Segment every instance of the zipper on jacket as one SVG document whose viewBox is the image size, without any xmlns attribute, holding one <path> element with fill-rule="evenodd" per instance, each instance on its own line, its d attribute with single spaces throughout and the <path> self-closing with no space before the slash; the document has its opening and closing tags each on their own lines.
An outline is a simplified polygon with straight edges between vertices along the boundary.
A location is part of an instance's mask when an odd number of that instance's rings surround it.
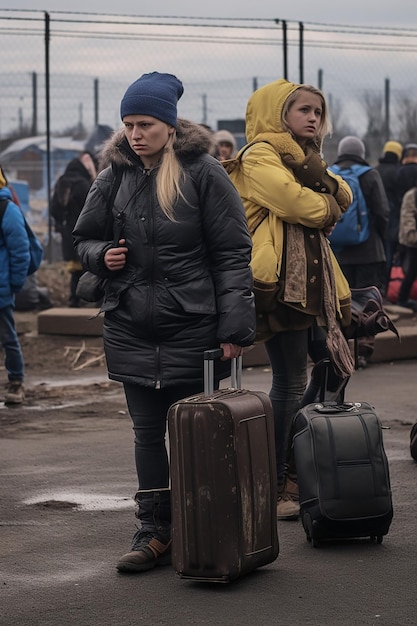
<svg viewBox="0 0 417 626">
<path fill-rule="evenodd" d="M 155 301 L 155 282 L 156 278 L 155 265 L 155 212 L 156 208 L 153 202 L 150 203 L 149 219 L 150 223 L 149 234 L 149 240 L 151 247 L 151 268 L 149 285 L 150 289 L 149 298 L 150 298 L 151 318 L 151 327 L 154 332 Z M 160 355 L 160 350 L 159 346 L 156 346 L 156 350 L 155 357 L 156 361 L 155 366 L 156 371 L 155 382 L 155 388 L 160 390 L 161 386 Z M 155 183 L 155 177 L 152 177 L 151 182 L 152 187 L 150 197 L 152 200 L 153 196 L 153 190 Z M 146 175 L 150 176 L 150 169 Z"/>
<path fill-rule="evenodd" d="M 155 389 L 160 389 L 161 387 L 160 372 L 160 350 L 159 346 L 156 346 L 156 351 L 155 355 L 156 363 L 156 374 L 155 385 Z"/>
</svg>

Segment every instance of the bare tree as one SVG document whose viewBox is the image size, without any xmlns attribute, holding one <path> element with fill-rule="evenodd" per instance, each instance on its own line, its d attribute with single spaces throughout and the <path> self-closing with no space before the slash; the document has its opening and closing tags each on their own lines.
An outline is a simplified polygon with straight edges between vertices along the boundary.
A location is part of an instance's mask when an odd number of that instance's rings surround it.
<svg viewBox="0 0 417 626">
<path fill-rule="evenodd" d="M 374 138 L 383 135 L 385 124 L 383 112 L 383 96 L 381 92 L 364 91 L 361 103 L 364 109 L 367 119 L 367 129 L 365 137 Z"/>
<path fill-rule="evenodd" d="M 335 135 L 339 134 L 339 129 L 341 125 L 341 121 L 343 110 L 340 99 L 336 98 L 336 99 L 329 96 L 329 110 L 333 128 L 333 134 Z"/>
<path fill-rule="evenodd" d="M 328 98 L 330 118 L 331 118 L 333 130 L 331 137 L 326 137 L 324 147 L 325 157 L 328 163 L 333 163 L 337 157 L 337 149 L 339 141 L 346 135 L 355 134 L 351 126 L 345 122 L 344 116 L 343 103 L 339 98 L 333 98 L 330 93 Z"/>
<path fill-rule="evenodd" d="M 384 97 L 382 91 L 377 91 L 365 90 L 362 94 L 360 103 L 365 113 L 367 121 L 366 132 L 363 139 L 367 148 L 367 161 L 375 160 L 381 152 L 384 141 L 385 135 Z"/>
<path fill-rule="evenodd" d="M 398 102 L 397 107 L 398 113 L 397 117 L 399 126 L 399 138 L 402 143 L 415 142 L 417 141 L 417 104 L 415 100 L 411 100 L 408 96 L 404 96 L 402 100 Z"/>
</svg>

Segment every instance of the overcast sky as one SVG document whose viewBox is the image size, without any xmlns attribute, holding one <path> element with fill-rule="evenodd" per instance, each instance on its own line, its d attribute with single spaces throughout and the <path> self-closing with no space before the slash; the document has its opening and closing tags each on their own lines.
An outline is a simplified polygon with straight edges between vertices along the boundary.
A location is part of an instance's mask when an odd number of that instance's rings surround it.
<svg viewBox="0 0 417 626">
<path fill-rule="evenodd" d="M 271 19 L 278 18 L 290 21 L 317 22 L 328 24 L 364 25 L 417 27 L 417 0 L 399 0 L 375 3 L 370 0 L 351 0 L 344 2 L 337 0 L 315 0 L 311 2 L 304 0 L 293 0 L 289 2 L 281 3 L 276 0 L 259 0 L 255 2 L 245 2 L 241 0 L 211 0 L 207 2 L 192 0 L 154 0 L 147 2 L 135 0 L 69 0 L 65 3 L 52 0 L 0 0 L 0 9 L 27 9 L 44 10 L 49 12 L 66 10 L 80 12 L 138 15 L 150 15 L 229 18 L 262 18 Z"/>
<path fill-rule="evenodd" d="M 207 2 L 192 0 L 154 0 L 145 3 L 138 0 L 49 0 L 0 0 L 0 9 L 10 9 L 14 14 L 1 13 L 3 18 L 14 17 L 19 9 L 30 11 L 49 11 L 52 23 L 64 11 L 104 15 L 132 16 L 132 25 L 126 24 L 116 30 L 127 32 L 143 21 L 142 17 L 212 18 L 217 27 L 225 18 L 254 20 L 242 26 L 254 29 L 252 38 L 261 37 L 271 26 L 258 20 L 287 20 L 292 40 L 289 47 L 289 80 L 298 81 L 298 22 L 304 23 L 313 44 L 313 31 L 327 30 L 320 27 L 307 29 L 309 24 L 329 26 L 328 46 L 306 45 L 304 82 L 318 83 L 318 67 L 324 74 L 324 90 L 335 102 L 342 101 L 345 119 L 354 121 L 357 132 L 363 132 L 366 122 L 359 100 L 364 89 L 381 90 L 387 77 L 392 79 L 392 98 L 417 97 L 417 84 L 409 78 L 413 76 L 416 54 L 413 49 L 417 33 L 417 0 L 399 0 L 376 4 L 370 0 L 350 0 L 346 3 L 335 0 L 294 0 L 284 3 L 277 0 L 260 0 L 250 3 L 239 0 L 211 0 Z M 61 75 L 71 94 L 64 93 L 64 86 L 55 83 L 53 114 L 53 127 L 61 128 L 64 122 L 71 124 L 82 115 L 86 126 L 92 123 L 93 108 L 90 96 L 79 95 L 92 93 L 91 81 L 94 76 L 100 77 L 100 122 L 116 127 L 119 122 L 119 101 L 126 85 L 144 71 L 169 71 L 178 75 L 186 84 L 186 92 L 180 103 L 180 116 L 209 123 L 214 129 L 218 119 L 242 118 L 255 76 L 263 84 L 282 75 L 281 48 L 256 44 L 246 48 L 244 43 L 237 43 L 237 36 L 247 36 L 248 32 L 226 31 L 230 42 L 236 35 L 233 45 L 226 46 L 200 39 L 195 43 L 171 39 L 167 45 L 162 40 L 145 38 L 156 29 L 148 25 L 141 31 L 143 43 L 140 56 L 136 52 L 137 40 L 121 36 L 111 39 L 80 38 L 82 46 L 73 45 L 76 40 L 57 35 L 53 39 L 51 70 L 56 82 Z M 0 129 L 4 133 L 16 124 L 16 110 L 21 109 L 25 123 L 32 111 L 30 94 L 20 87 L 19 78 L 30 70 L 42 75 L 44 61 L 43 48 L 38 44 L 44 40 L 28 35 L 21 39 L 2 38 L 3 42 L 13 41 L 13 45 L 4 47 L 1 73 L 8 74 L 8 91 L 2 90 L 0 102 Z M 368 45 L 377 28 L 393 28 L 393 34 L 379 39 L 379 52 Z M 10 29 L 11 33 L 23 23 L 4 19 L 1 25 L 4 30 Z M 336 40 L 340 44 L 351 41 L 351 49 L 331 45 Z M 350 34 L 343 26 L 357 27 L 357 38 Z M 83 25 L 83 31 L 98 29 L 94 23 Z M 410 51 L 399 51 L 400 46 L 411 47 Z M 184 33 L 187 27 L 178 26 L 178 33 Z M 72 28 L 63 22 L 58 28 Z M 221 39 L 220 27 L 214 34 Z M 323 42 L 327 38 L 325 34 L 318 38 Z M 205 34 L 210 28 L 198 31 Z"/>
</svg>

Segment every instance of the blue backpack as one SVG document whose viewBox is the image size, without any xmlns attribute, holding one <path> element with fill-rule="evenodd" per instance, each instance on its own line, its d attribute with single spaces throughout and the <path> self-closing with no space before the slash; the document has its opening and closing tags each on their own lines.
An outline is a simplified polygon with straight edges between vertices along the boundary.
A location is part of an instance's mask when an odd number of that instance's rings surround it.
<svg viewBox="0 0 417 626">
<path fill-rule="evenodd" d="M 346 212 L 341 217 L 329 238 L 333 251 L 337 253 L 347 246 L 353 246 L 362 243 L 368 239 L 370 230 L 369 219 L 369 213 L 359 180 L 360 176 L 372 168 L 369 166 L 355 164 L 348 168 L 343 169 L 336 165 L 332 165 L 328 169 L 334 173 L 340 175 L 348 184 L 352 191 L 353 199 L 351 204 Z"/>
<path fill-rule="evenodd" d="M 30 262 L 28 270 L 28 275 L 32 274 L 38 270 L 41 264 L 43 257 L 43 247 L 33 231 L 32 230 L 24 216 L 25 227 L 29 239 L 30 249 Z M 9 200 L 7 199 L 2 199 L 0 202 L 0 225 L 2 220 L 8 204 Z"/>
</svg>

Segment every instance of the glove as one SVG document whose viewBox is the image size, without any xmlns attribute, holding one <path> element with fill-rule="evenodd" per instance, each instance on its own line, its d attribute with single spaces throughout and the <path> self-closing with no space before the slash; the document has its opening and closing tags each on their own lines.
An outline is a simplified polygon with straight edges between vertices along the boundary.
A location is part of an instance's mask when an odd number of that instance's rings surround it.
<svg viewBox="0 0 417 626">
<path fill-rule="evenodd" d="M 342 214 L 342 211 L 335 197 L 331 194 L 321 194 L 326 200 L 328 207 L 328 217 L 325 224 L 324 223 L 323 229 L 328 229 L 333 227 L 339 220 Z"/>
<path fill-rule="evenodd" d="M 330 176 L 327 172 L 327 164 L 316 151 L 309 150 L 307 156 L 301 163 L 297 163 L 290 155 L 283 155 L 284 162 L 293 170 L 296 177 L 306 186 L 314 191 L 336 195 L 338 188 L 337 180 Z"/>
</svg>

